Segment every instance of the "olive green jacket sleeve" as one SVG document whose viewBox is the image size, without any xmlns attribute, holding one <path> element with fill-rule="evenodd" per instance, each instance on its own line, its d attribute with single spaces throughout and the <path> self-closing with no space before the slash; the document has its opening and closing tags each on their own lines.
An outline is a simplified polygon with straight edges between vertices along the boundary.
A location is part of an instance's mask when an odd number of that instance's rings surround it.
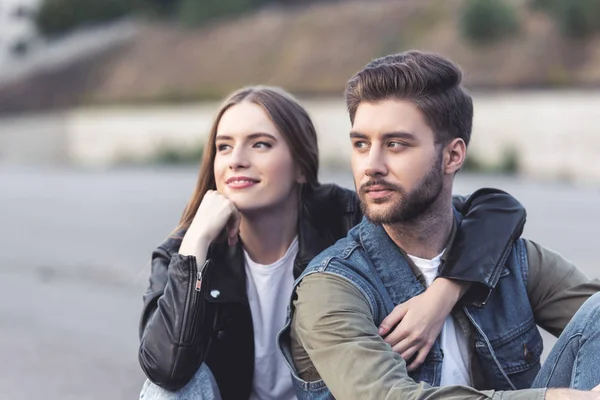
<svg viewBox="0 0 600 400">
<path fill-rule="evenodd" d="M 386 399 L 403 398 L 425 399 L 435 395 L 450 399 L 468 398 L 484 398 L 526 399 L 543 398 L 544 394 L 539 390 L 530 390 L 506 392 L 480 391 L 464 387 L 432 388 L 423 383 L 417 384 L 408 377 L 405 363 L 378 334 L 367 300 L 354 286 L 341 277 L 320 273 L 306 277 L 298 288 L 298 298 L 294 304 L 296 310 L 292 322 L 291 343 L 293 357 L 300 375 L 307 380 L 323 379 L 337 399 L 352 398 Z M 529 268 L 528 273 L 527 288 L 531 306 L 538 324 L 555 335 L 559 335 L 583 302 L 593 294 L 600 291 L 600 281 L 589 279 L 561 255 L 530 241 L 526 241 Z"/>
<path fill-rule="evenodd" d="M 298 370 L 302 378 L 322 378 L 336 399 L 446 399 L 450 400 L 471 399 L 539 400 L 544 398 L 546 389 L 535 389 L 510 392 L 490 391 L 478 391 L 466 386 L 432 387 L 424 383 L 416 383 L 408 375 L 405 362 L 378 334 L 368 302 L 358 290 L 343 278 L 323 273 L 317 273 L 307 277 L 302 281 L 297 290 L 298 297 L 294 304 L 296 310 L 292 322 L 292 353 Z M 314 364 L 315 372 L 309 373 Z"/>
<path fill-rule="evenodd" d="M 587 299 L 600 290 L 600 279 L 591 280 L 584 274 L 571 262 L 558 253 L 544 247 L 532 241 L 525 240 L 529 267 L 528 271 L 527 288 L 529 300 L 534 313 L 536 323 L 549 332 L 558 337 L 576 312 Z"/>
</svg>

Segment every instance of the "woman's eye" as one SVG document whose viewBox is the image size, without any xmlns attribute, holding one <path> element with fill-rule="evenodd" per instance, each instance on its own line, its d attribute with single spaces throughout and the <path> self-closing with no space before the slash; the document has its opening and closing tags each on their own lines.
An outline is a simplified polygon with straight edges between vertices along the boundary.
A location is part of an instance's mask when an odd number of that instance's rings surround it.
<svg viewBox="0 0 600 400">
<path fill-rule="evenodd" d="M 257 142 L 252 146 L 255 148 L 263 149 L 270 148 L 273 146 L 269 143 L 265 142 Z"/>
<path fill-rule="evenodd" d="M 224 151 L 230 148 L 231 146 L 227 144 L 219 144 L 218 146 L 217 144 L 217 149 L 219 152 Z"/>
</svg>

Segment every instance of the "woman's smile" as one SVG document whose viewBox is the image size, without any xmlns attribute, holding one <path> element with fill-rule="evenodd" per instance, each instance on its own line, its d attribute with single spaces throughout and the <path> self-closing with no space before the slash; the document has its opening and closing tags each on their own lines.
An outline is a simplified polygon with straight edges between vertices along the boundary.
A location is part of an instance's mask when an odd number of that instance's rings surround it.
<svg viewBox="0 0 600 400">
<path fill-rule="evenodd" d="M 253 187 L 261 181 L 255 179 L 243 176 L 235 176 L 226 180 L 226 184 L 230 189 L 234 189 L 238 190 Z"/>
</svg>

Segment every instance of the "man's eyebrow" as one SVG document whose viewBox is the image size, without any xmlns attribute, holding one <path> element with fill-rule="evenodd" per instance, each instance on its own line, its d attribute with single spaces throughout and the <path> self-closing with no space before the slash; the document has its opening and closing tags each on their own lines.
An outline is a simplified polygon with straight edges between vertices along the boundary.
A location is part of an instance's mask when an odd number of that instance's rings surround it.
<svg viewBox="0 0 600 400">
<path fill-rule="evenodd" d="M 359 132 L 353 131 L 351 131 L 349 135 L 351 139 L 352 138 L 361 139 L 365 139 L 368 137 L 364 134 Z"/>
<path fill-rule="evenodd" d="M 277 138 L 273 135 L 268 133 L 262 132 L 256 132 L 258 133 L 253 133 L 247 136 L 248 139 L 252 140 L 257 139 L 262 137 L 266 137 L 275 141 L 277 141 Z M 225 135 L 221 134 L 216 136 L 215 140 L 233 140 L 233 136 Z"/>
<path fill-rule="evenodd" d="M 386 140 L 393 139 L 397 139 L 414 140 L 417 138 L 413 134 L 403 131 L 396 131 L 394 132 L 390 132 L 382 134 L 382 138 Z M 359 139 L 368 139 L 367 135 L 354 131 L 350 131 L 350 138 Z"/>
<path fill-rule="evenodd" d="M 415 140 L 416 138 L 414 135 L 408 132 L 402 131 L 397 131 L 393 132 L 389 132 L 382 135 L 384 139 L 398 139 Z"/>
</svg>

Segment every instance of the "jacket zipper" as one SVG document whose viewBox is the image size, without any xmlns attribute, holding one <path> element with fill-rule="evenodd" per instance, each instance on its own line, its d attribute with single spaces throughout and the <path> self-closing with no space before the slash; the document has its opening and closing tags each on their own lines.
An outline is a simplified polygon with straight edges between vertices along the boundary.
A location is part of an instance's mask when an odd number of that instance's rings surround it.
<svg viewBox="0 0 600 400">
<path fill-rule="evenodd" d="M 197 327 L 199 318 L 202 313 L 204 306 L 202 298 L 202 287 L 203 279 L 207 270 L 208 265 L 210 264 L 210 260 L 208 258 L 200 269 L 198 268 L 195 258 L 193 262 L 191 275 L 193 288 L 190 292 L 190 303 L 188 306 L 188 310 L 190 310 L 191 314 L 190 322 L 186 324 L 185 335 L 191 339 L 186 343 L 193 343 L 197 335 L 198 327 Z"/>
</svg>

